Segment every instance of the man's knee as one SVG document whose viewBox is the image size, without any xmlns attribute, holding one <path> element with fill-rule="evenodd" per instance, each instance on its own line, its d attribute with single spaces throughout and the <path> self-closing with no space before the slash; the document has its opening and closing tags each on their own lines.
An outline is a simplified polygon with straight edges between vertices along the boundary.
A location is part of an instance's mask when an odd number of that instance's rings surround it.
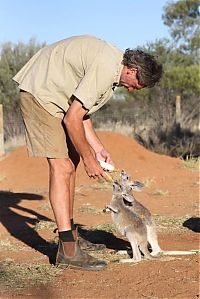
<svg viewBox="0 0 200 299">
<path fill-rule="evenodd" d="M 50 170 L 50 174 L 58 176 L 63 176 L 67 178 L 74 174 L 75 170 L 75 168 L 73 164 L 70 160 L 71 159 L 52 159 L 48 158 L 47 160 L 48 160 Z"/>
</svg>

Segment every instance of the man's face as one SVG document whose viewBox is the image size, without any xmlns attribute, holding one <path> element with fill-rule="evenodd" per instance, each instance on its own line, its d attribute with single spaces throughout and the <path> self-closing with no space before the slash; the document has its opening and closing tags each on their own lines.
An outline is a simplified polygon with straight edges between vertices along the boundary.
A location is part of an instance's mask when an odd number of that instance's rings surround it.
<svg viewBox="0 0 200 299">
<path fill-rule="evenodd" d="M 123 86 L 124 87 L 130 92 L 131 92 L 136 89 L 139 90 L 145 87 L 144 85 L 139 84 L 137 77 L 137 70 L 136 68 L 132 68 L 130 69 L 125 66 L 124 66 L 121 73 L 119 84 L 119 86 Z"/>
</svg>

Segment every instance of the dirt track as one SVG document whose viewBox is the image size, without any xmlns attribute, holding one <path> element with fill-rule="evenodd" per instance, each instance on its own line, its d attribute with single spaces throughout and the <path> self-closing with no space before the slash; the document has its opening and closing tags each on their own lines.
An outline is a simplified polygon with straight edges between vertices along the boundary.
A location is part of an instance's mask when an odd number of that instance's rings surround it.
<svg viewBox="0 0 200 299">
<path fill-rule="evenodd" d="M 97 253 L 109 262 L 108 268 L 102 272 L 87 272 L 70 270 L 60 271 L 50 266 L 55 254 L 56 249 L 53 217 L 48 201 L 48 170 L 46 161 L 42 159 L 28 158 L 25 147 L 21 147 L 0 161 L 0 202 L 1 206 L 0 243 L 0 298 L 58 298 L 104 298 L 108 299 L 121 298 L 150 298 L 154 299 L 159 298 L 198 298 L 199 294 L 198 283 L 199 278 L 198 269 L 198 255 L 188 256 L 171 257 L 154 261 L 143 261 L 138 264 L 119 264 L 117 260 L 118 256 L 114 250 L 128 246 L 126 240 L 112 230 L 110 215 L 102 213 L 102 209 L 110 200 L 112 192 L 111 184 L 91 182 L 85 173 L 81 163 L 77 176 L 76 198 L 75 205 L 75 220 L 84 226 L 84 231 L 89 239 L 107 244 L 107 251 Z M 162 248 L 168 250 L 184 250 L 197 249 L 199 245 L 198 225 L 199 185 L 198 172 L 185 168 L 182 160 L 160 155 L 150 152 L 131 139 L 116 133 L 106 132 L 99 132 L 99 136 L 112 155 L 118 169 L 124 169 L 135 179 L 145 183 L 144 191 L 136 194 L 137 199 L 149 208 L 154 216 L 158 227 L 159 242 Z M 88 228 L 97 228 L 91 233 Z"/>
</svg>

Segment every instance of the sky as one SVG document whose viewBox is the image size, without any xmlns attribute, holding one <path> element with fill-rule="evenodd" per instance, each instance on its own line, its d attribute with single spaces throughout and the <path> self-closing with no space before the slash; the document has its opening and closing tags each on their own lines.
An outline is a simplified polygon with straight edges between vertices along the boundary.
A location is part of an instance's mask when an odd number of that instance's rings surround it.
<svg viewBox="0 0 200 299">
<path fill-rule="evenodd" d="M 38 43 L 45 42 L 49 44 L 71 36 L 86 34 L 94 35 L 111 43 L 122 50 L 142 46 L 161 38 L 169 38 L 169 28 L 163 24 L 162 16 L 164 7 L 168 1 L 166 0 L 71 0 L 0 0 L 0 44 L 7 42 L 17 43 L 20 42 L 28 43 L 30 39 L 35 38 Z"/>
</svg>

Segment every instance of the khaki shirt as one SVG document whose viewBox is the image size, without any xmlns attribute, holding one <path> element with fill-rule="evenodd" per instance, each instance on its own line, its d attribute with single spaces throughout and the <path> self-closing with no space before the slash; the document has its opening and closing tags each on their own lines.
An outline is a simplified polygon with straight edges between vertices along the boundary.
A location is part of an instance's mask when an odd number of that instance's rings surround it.
<svg viewBox="0 0 200 299">
<path fill-rule="evenodd" d="M 73 95 L 81 101 L 84 107 L 88 110 L 88 114 L 95 112 L 107 102 L 113 94 L 115 84 L 119 83 L 121 71 L 123 67 L 122 63 L 123 55 L 122 51 L 109 44 L 104 41 L 92 36 L 77 36 L 66 39 L 45 47 L 37 52 L 15 76 L 13 80 L 19 84 L 19 88 L 32 94 L 37 100 L 51 115 L 62 118 L 68 109 L 71 102 L 71 96 Z"/>
</svg>

